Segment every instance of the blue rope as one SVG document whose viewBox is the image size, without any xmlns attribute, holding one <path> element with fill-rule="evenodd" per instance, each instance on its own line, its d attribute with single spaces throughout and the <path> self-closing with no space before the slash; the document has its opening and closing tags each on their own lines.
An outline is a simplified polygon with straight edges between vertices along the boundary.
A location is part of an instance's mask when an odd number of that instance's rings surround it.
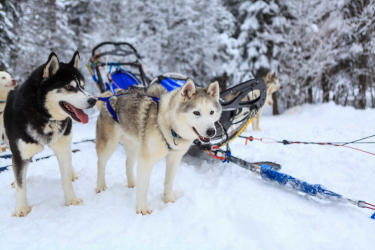
<svg viewBox="0 0 375 250">
<path fill-rule="evenodd" d="M 92 80 L 93 78 L 94 82 L 98 83 L 99 82 L 96 76 L 97 75 L 92 75 Z"/>
<path fill-rule="evenodd" d="M 110 63 L 109 66 L 109 73 L 111 73 L 113 63 Z"/>
<path fill-rule="evenodd" d="M 222 161 L 225 163 L 229 163 L 230 161 L 231 156 L 231 152 L 232 151 L 229 150 L 225 151 L 225 159 Z"/>
<path fill-rule="evenodd" d="M 271 181 L 276 182 L 281 185 L 286 186 L 290 186 L 295 190 L 300 191 L 312 196 L 320 196 L 326 198 L 338 198 L 338 199 L 342 198 L 342 195 L 336 193 L 329 190 L 325 188 L 319 184 L 310 184 L 304 181 L 298 179 L 286 174 L 278 172 L 274 170 L 265 164 L 261 165 L 260 174 L 263 179 Z"/>
</svg>

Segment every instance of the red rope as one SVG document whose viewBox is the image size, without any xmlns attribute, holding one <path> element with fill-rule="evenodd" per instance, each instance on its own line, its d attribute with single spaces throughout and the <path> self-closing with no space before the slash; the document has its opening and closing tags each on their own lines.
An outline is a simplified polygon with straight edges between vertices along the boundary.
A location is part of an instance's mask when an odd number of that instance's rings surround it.
<svg viewBox="0 0 375 250">
<path fill-rule="evenodd" d="M 212 149 L 211 149 L 208 151 L 209 155 L 215 158 L 223 161 L 227 159 L 224 157 L 219 156 L 215 154 L 212 150 L 219 149 L 219 147 L 217 146 L 213 146 Z"/>
<path fill-rule="evenodd" d="M 367 206 L 363 208 L 369 208 L 367 209 L 375 210 L 375 205 L 372 204 L 367 202 L 364 202 L 365 204 L 371 206 L 369 207 Z"/>
<path fill-rule="evenodd" d="M 375 153 L 374 153 L 367 151 L 357 148 L 349 146 L 343 145 L 338 145 L 336 146 L 341 146 L 347 148 L 358 151 L 369 154 L 375 156 Z"/>
<path fill-rule="evenodd" d="M 263 138 L 256 138 L 252 136 L 248 137 L 246 137 L 245 140 L 245 144 L 246 146 L 248 141 L 252 141 L 256 140 L 261 142 L 264 143 L 268 144 L 269 143 L 278 143 L 278 141 L 272 138 L 265 137 Z"/>
<path fill-rule="evenodd" d="M 218 156 L 211 151 L 207 152 L 213 157 L 220 160 L 224 161 L 225 159 L 225 157 L 222 157 Z"/>
</svg>

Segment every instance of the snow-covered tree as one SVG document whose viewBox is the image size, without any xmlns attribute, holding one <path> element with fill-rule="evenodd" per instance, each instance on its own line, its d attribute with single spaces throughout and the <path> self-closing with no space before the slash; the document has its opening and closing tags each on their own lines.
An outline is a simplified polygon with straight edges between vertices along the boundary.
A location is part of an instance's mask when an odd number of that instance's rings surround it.
<svg viewBox="0 0 375 250">
<path fill-rule="evenodd" d="M 222 6 L 220 0 L 207 1 L 191 0 L 187 1 L 177 0 L 159 1 L 155 0 L 150 1 L 139 2 L 129 1 L 127 5 L 128 14 L 123 17 L 128 25 L 124 27 L 123 34 L 130 34 L 129 39 L 134 40 L 142 55 L 146 57 L 146 61 L 152 70 L 158 74 L 166 72 L 179 72 L 186 75 L 191 76 L 198 81 L 202 82 L 206 82 L 214 76 L 223 72 L 222 64 L 228 59 L 225 53 L 226 42 L 232 30 L 232 14 Z"/>
<path fill-rule="evenodd" d="M 197 82 L 206 83 L 213 77 L 226 78 L 228 87 L 254 76 L 262 77 L 269 71 L 276 72 L 283 88 L 274 95 L 274 111 L 280 104 L 280 110 L 307 102 L 325 102 L 333 100 L 337 103 L 362 108 L 369 106 L 375 107 L 375 38 L 374 0 L 335 0 L 331 1 L 313 0 L 216 0 L 209 1 L 189 0 L 150 0 L 130 1 L 70 0 L 12 1 L 0 0 L 0 69 L 4 67 L 19 79 L 23 79 L 38 65 L 44 62 L 53 49 L 62 61 L 68 61 L 76 48 L 80 51 L 83 73 L 88 77 L 88 71 L 83 67 L 91 56 L 91 49 L 97 44 L 104 41 L 126 41 L 132 43 L 139 51 L 147 68 L 156 75 L 173 71 L 193 77 Z"/>
<path fill-rule="evenodd" d="M 285 44 L 280 54 L 279 73 L 281 81 L 287 86 L 280 91 L 281 101 L 285 108 L 307 102 L 327 102 L 331 100 L 344 105 L 352 105 L 363 109 L 366 105 L 366 95 L 368 86 L 374 86 L 369 73 L 371 69 L 371 46 L 373 42 L 374 26 L 374 4 L 367 1 L 333 1 L 329 2 L 317 0 L 308 1 L 289 0 L 285 2 L 293 18 L 290 23 L 292 28 L 285 35 Z"/>
<path fill-rule="evenodd" d="M 18 48 L 17 43 L 17 36 L 16 31 L 18 27 L 19 11 L 19 6 L 17 2 L 2 0 L 0 0 L 0 61 L 0 70 L 6 70 L 13 74 L 14 72 L 11 66 L 15 64 L 15 57 Z"/>
<path fill-rule="evenodd" d="M 22 1 L 20 4 L 20 14 L 18 34 L 18 42 L 19 50 L 17 54 L 17 60 L 15 65 L 13 65 L 14 69 L 20 77 L 25 78 L 33 69 L 46 61 L 50 52 L 55 51 L 61 60 L 64 61 L 70 60 L 73 53 L 77 47 L 72 39 L 72 31 L 69 29 L 63 3 L 57 0 L 45 0 L 41 1 Z"/>
<path fill-rule="evenodd" d="M 288 15 L 282 1 L 274 0 L 267 1 L 257 0 L 249 0 L 245 1 L 227 1 L 228 7 L 236 17 L 236 23 L 237 29 L 233 36 L 234 39 L 232 45 L 235 54 L 234 61 L 236 65 L 232 68 L 237 71 L 231 73 L 234 77 L 235 81 L 241 81 L 249 78 L 253 74 L 257 77 L 265 76 L 270 71 L 276 71 L 278 63 L 278 55 L 280 51 L 280 47 L 284 41 L 283 35 L 285 32 Z"/>
</svg>

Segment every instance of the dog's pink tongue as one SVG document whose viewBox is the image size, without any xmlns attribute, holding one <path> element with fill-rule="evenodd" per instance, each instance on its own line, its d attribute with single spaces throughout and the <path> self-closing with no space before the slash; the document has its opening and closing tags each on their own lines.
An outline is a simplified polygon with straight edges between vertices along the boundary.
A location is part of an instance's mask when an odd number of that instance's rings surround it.
<svg viewBox="0 0 375 250">
<path fill-rule="evenodd" d="M 71 106 L 73 111 L 80 121 L 84 124 L 88 123 L 88 116 L 87 114 L 83 112 L 83 110 L 76 108 L 72 106 Z"/>
</svg>

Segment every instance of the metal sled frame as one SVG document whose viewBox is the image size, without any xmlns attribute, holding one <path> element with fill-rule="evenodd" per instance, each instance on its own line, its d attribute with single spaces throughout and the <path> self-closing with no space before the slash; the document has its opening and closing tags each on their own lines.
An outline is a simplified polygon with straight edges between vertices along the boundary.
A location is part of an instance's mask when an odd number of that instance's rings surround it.
<svg viewBox="0 0 375 250">
<path fill-rule="evenodd" d="M 151 80 L 147 77 L 143 69 L 141 61 L 141 57 L 137 50 L 130 43 L 124 42 L 114 42 L 106 41 L 108 42 L 103 42 L 94 47 L 92 51 L 92 56 L 90 60 L 90 64 L 88 66 L 89 70 L 92 75 L 97 75 L 97 79 L 95 80 L 101 93 L 105 91 L 105 84 L 99 68 L 105 66 L 126 66 L 130 72 L 139 77 L 144 86 L 148 86 Z M 119 57 L 119 61 L 102 61 L 105 56 Z M 104 53 L 98 51 L 105 49 Z M 131 57 L 134 60 L 130 60 Z"/>
</svg>

